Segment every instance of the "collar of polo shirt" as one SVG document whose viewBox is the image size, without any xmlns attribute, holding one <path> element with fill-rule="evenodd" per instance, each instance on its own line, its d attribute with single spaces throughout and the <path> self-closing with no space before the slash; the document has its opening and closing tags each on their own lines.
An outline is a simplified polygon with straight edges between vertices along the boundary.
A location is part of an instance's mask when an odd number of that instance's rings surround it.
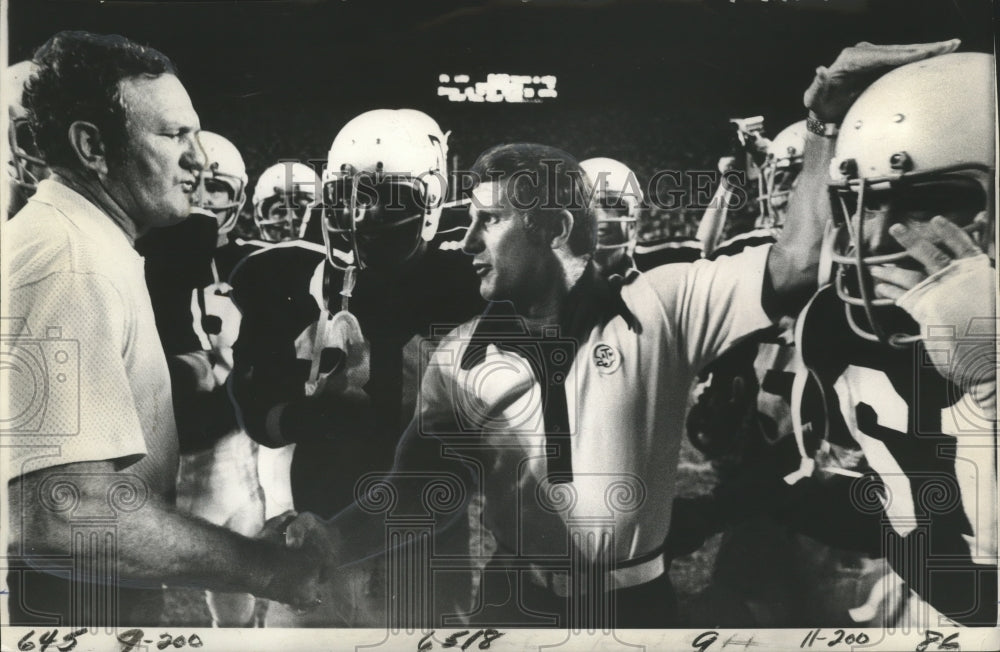
<svg viewBox="0 0 1000 652">
<path fill-rule="evenodd" d="M 594 263 L 590 260 L 584 272 L 564 300 L 557 324 L 551 325 L 559 337 L 571 338 L 577 342 L 585 341 L 594 327 L 603 325 L 620 315 L 631 330 L 641 334 L 642 328 L 635 316 L 626 305 L 620 294 L 622 286 L 632 281 L 637 276 L 615 277 L 609 281 L 598 272 Z M 502 345 L 511 338 L 532 339 L 525 318 L 518 314 L 514 305 L 507 301 L 490 303 L 477 323 L 470 346 L 465 351 L 461 364 L 463 369 L 468 369 L 477 364 L 488 344 Z"/>
</svg>

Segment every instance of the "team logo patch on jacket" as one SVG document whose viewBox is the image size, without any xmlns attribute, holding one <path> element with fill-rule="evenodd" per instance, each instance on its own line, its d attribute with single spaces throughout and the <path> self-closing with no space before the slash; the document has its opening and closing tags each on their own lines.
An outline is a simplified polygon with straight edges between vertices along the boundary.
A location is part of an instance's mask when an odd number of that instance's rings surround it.
<svg viewBox="0 0 1000 652">
<path fill-rule="evenodd" d="M 616 349 L 609 345 L 604 343 L 598 343 L 593 350 L 593 361 L 599 372 L 606 375 L 611 374 L 617 371 L 621 364 L 621 355 Z"/>
</svg>

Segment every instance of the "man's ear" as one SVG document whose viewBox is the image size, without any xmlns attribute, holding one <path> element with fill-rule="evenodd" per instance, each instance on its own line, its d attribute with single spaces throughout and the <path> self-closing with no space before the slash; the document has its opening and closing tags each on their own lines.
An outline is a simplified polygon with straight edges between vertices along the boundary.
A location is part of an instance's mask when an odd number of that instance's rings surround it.
<svg viewBox="0 0 1000 652">
<path fill-rule="evenodd" d="M 100 131 L 94 124 L 84 121 L 75 121 L 70 125 L 68 133 L 70 144 L 78 160 L 84 167 L 101 175 L 107 174 L 108 170 L 106 155 L 106 146 L 102 139 Z"/>
<path fill-rule="evenodd" d="M 567 209 L 563 209 L 558 213 L 558 218 L 554 225 L 554 231 L 551 238 L 551 249 L 558 249 L 564 246 L 568 246 L 568 241 L 574 225 L 574 219 L 571 213 Z"/>
</svg>

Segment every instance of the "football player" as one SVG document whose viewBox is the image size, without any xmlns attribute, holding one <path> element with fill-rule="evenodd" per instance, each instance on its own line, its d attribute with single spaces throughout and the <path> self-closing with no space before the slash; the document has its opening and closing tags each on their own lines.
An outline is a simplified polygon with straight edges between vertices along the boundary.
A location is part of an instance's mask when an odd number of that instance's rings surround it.
<svg viewBox="0 0 1000 652">
<path fill-rule="evenodd" d="M 754 228 L 779 228 L 784 224 L 789 196 L 802 169 L 806 129 L 806 121 L 802 120 L 786 127 L 773 139 L 768 142 L 765 160 L 761 170 L 760 181 L 762 191 L 757 199 L 761 206 L 760 215 Z"/>
<path fill-rule="evenodd" d="M 837 399 L 828 421 L 841 424 L 859 444 L 872 471 L 853 482 L 848 493 L 853 509 L 882 517 L 882 552 L 911 594 L 920 628 L 938 624 L 940 615 L 962 625 L 995 625 L 997 613 L 996 472 L 996 276 L 993 245 L 995 234 L 995 57 L 980 53 L 955 53 L 904 66 L 881 77 L 858 98 L 843 121 L 831 170 L 835 231 L 827 244 L 833 267 L 832 284 L 819 290 L 799 318 L 796 337 L 803 359 L 822 389 Z M 827 447 L 820 441 L 817 456 Z"/>
<path fill-rule="evenodd" d="M 761 139 L 757 142 L 763 148 L 764 160 L 757 168 L 758 186 L 757 200 L 759 211 L 752 230 L 729 237 L 713 248 L 711 256 L 734 255 L 747 247 L 773 243 L 776 239 L 777 232 L 784 224 L 788 200 L 802 166 L 805 141 L 805 120 L 787 126 L 773 140 Z"/>
<path fill-rule="evenodd" d="M 259 244 L 258 249 L 275 243 L 297 241 L 304 249 L 324 242 L 319 232 L 320 221 L 313 218 L 319 208 L 322 191 L 322 180 L 311 167 L 298 162 L 284 161 L 270 166 L 259 177 L 253 191 L 253 223 L 260 241 L 249 241 L 250 245 Z M 292 458 L 294 454 L 294 444 L 282 447 L 259 447 L 257 452 L 259 477 L 265 494 L 265 516 L 269 519 L 293 508 L 293 501 L 290 480 Z"/>
<path fill-rule="evenodd" d="M 237 262 L 257 248 L 228 240 L 245 200 L 248 178 L 242 157 L 232 142 L 217 134 L 203 130 L 197 135 L 207 162 L 193 194 L 191 216 L 179 225 L 154 231 L 140 241 L 140 250 L 146 259 L 146 276 L 158 329 L 170 367 L 181 452 L 177 488 L 177 508 L 250 537 L 256 535 L 264 523 L 264 506 L 257 468 L 256 444 L 239 429 L 224 384 L 232 367 L 232 346 L 239 329 L 240 315 L 230 299 L 231 289 L 225 281 Z M 255 598 L 248 594 L 223 594 L 207 592 L 207 603 L 215 626 L 247 626 L 255 623 Z"/>
<path fill-rule="evenodd" d="M 7 111 L 7 127 L 9 151 L 8 169 L 9 181 L 8 187 L 7 218 L 11 217 L 23 207 L 29 197 L 33 195 L 39 181 L 48 177 L 48 168 L 35 145 L 34 136 L 27 121 L 27 113 L 21 102 L 22 90 L 28 82 L 37 65 L 30 61 L 22 61 L 8 67 L 4 73 L 3 86 L 8 91 L 5 93 L 8 104 Z"/>
<path fill-rule="evenodd" d="M 615 275 L 626 277 L 631 270 L 644 271 L 663 264 L 679 262 L 691 262 L 701 258 L 701 250 L 697 242 L 690 238 L 670 236 L 642 242 L 638 242 L 639 225 L 644 197 L 641 185 L 635 173 L 622 162 L 607 157 L 596 157 L 581 162 L 580 166 L 594 185 L 595 203 L 598 227 L 598 242 L 594 257 L 595 265 L 601 273 L 608 277 Z"/>
<path fill-rule="evenodd" d="M 744 187 L 746 181 L 756 179 L 762 187 L 761 169 L 769 141 L 764 135 L 764 118 L 759 116 L 744 118 L 734 118 L 729 121 L 734 129 L 730 154 L 719 159 L 717 168 L 720 174 L 719 186 L 699 221 L 695 239 L 699 242 L 705 257 L 711 256 L 722 241 L 724 234 L 733 229 L 729 213 L 731 208 L 741 208 L 740 199 L 746 199 L 747 193 Z"/>
<path fill-rule="evenodd" d="M 275 164 L 265 170 L 258 179 L 253 195 L 253 216 L 261 240 L 272 243 L 306 238 L 313 212 L 319 201 L 321 181 L 313 169 L 302 163 L 287 161 Z"/>
<path fill-rule="evenodd" d="M 468 258 L 461 251 L 440 249 L 434 239 L 447 187 L 447 136 L 428 115 L 411 109 L 366 111 L 346 124 L 331 144 L 323 184 L 322 220 L 323 248 L 302 240 L 263 250 L 243 260 L 230 280 L 243 320 L 236 346 L 232 384 L 243 426 L 256 441 L 273 448 L 297 442 L 290 474 L 295 507 L 329 517 L 354 501 L 354 483 L 367 472 L 391 468 L 396 443 L 415 406 L 417 336 L 427 337 L 432 324 L 458 323 L 483 307 Z M 258 213 L 271 216 L 264 200 Z"/>
<path fill-rule="evenodd" d="M 616 274 L 624 277 L 635 268 L 634 253 L 637 240 L 639 216 L 643 197 L 641 188 L 632 170 L 619 161 L 610 158 L 598 157 L 580 162 L 580 166 L 593 185 L 595 194 L 594 201 L 598 227 L 598 241 L 594 256 L 594 263 L 603 275 L 609 277 Z"/>
<path fill-rule="evenodd" d="M 231 280 L 243 320 L 236 346 L 232 390 L 246 431 L 264 446 L 279 447 L 295 443 L 290 479 L 295 509 L 330 517 L 355 501 L 357 483 L 367 474 L 390 471 L 399 438 L 414 411 L 419 380 L 421 342 L 441 325 L 454 324 L 482 311 L 484 305 L 469 257 L 453 247 L 440 247 L 436 232 L 447 188 L 447 138 L 433 119 L 417 110 L 370 110 L 347 123 L 332 142 L 323 179 L 322 222 L 323 248 L 301 240 L 260 251 L 241 262 Z M 346 610 L 310 616 L 326 626 L 383 622 L 385 604 L 368 605 L 358 596 L 349 604 L 331 603 L 330 608 Z M 469 590 L 464 573 L 461 587 L 452 592 L 455 600 L 465 600 Z M 386 596 L 385 592 L 360 588 L 358 595 Z M 380 572 L 378 567 L 360 585 L 366 588 Z M 290 625 L 309 624 L 286 613 Z"/>
<path fill-rule="evenodd" d="M 723 480 L 712 501 L 699 501 L 697 517 L 702 521 L 729 502 L 728 514 L 759 514 L 759 509 L 747 506 L 766 489 L 770 516 L 729 529 L 723 541 L 715 579 L 742 583 L 741 593 L 758 598 L 752 606 L 756 624 L 782 625 L 760 617 L 787 618 L 789 608 L 797 604 L 816 604 L 809 622 L 832 618 L 831 624 L 845 624 L 847 616 L 859 624 L 892 625 L 903 615 L 901 583 L 896 575 L 884 580 L 884 552 L 877 521 L 869 512 L 856 510 L 846 495 L 850 490 L 850 478 L 863 477 L 872 470 L 857 437 L 850 437 L 848 423 L 838 414 L 846 399 L 828 386 L 820 388 L 805 380 L 813 378 L 804 368 L 799 348 L 790 345 L 788 329 L 776 338 L 750 340 L 708 368 L 713 380 L 689 415 L 689 436 L 703 452 L 715 457 L 742 444 L 740 468 Z M 761 176 L 762 188 L 761 217 L 754 232 L 730 240 L 715 252 L 718 256 L 773 239 L 774 229 L 783 227 L 785 207 L 801 167 L 805 138 L 805 124 L 799 122 L 783 130 L 769 145 Z M 740 556 L 727 547 L 761 558 L 761 551 L 777 552 L 788 559 L 814 557 L 825 561 L 808 572 L 796 569 L 783 595 L 767 597 L 765 577 L 749 580 Z M 789 490 L 763 479 L 776 477 L 779 469 L 804 450 L 818 457 L 786 477 L 790 483 L 813 475 Z M 829 344 L 840 340 L 829 333 L 830 340 L 811 339 L 815 351 L 841 364 L 844 350 Z M 771 542 L 765 538 L 764 523 L 776 520 L 794 532 Z M 856 274 L 844 272 L 855 260 L 839 257 L 847 266 L 838 272 L 843 295 L 849 287 L 859 287 Z M 859 296 L 851 299 L 859 313 L 845 312 L 839 322 L 850 325 L 864 320 L 864 300 Z M 864 124 L 851 112 L 843 123 L 855 141 Z M 822 449 L 803 443 L 803 433 L 824 433 Z M 815 312 L 809 330 L 837 321 Z M 867 143 L 852 146 L 865 152 L 879 137 L 874 129 L 867 131 Z M 848 247 L 847 226 L 842 226 L 838 235 L 841 251 Z M 903 91 L 902 84 L 883 93 L 883 100 Z M 824 512 L 836 527 L 827 527 L 815 515 Z M 855 194 L 842 192 L 845 205 L 858 200 Z M 934 60 L 913 67 L 945 65 L 945 61 Z M 829 600 L 833 593 L 843 594 L 844 599 Z M 734 442 L 733 433 L 740 433 L 744 441 Z M 903 319 L 901 310 L 887 318 Z M 889 305 L 890 299 L 880 298 L 874 302 Z M 855 533 L 845 538 L 836 529 Z M 793 432 L 798 446 L 790 448 Z M 903 379 L 902 368 L 897 367 L 898 379 Z M 834 582 L 839 591 L 817 589 L 830 588 Z M 902 142 L 891 145 L 903 152 Z M 904 258 L 897 245 L 897 260 Z M 687 505 L 683 513 L 695 512 Z"/>
</svg>

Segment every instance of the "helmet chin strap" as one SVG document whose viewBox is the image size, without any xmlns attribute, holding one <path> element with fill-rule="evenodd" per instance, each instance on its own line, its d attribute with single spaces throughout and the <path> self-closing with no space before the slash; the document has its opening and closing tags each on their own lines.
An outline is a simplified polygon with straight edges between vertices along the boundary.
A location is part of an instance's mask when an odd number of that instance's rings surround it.
<svg viewBox="0 0 1000 652">
<path fill-rule="evenodd" d="M 361 258 L 358 244 L 357 231 L 357 222 L 365 218 L 366 208 L 362 206 L 358 207 L 357 194 L 358 187 L 357 178 L 351 185 L 351 195 L 348 207 L 350 214 L 350 242 L 354 258 L 354 264 L 359 269 L 364 270 L 366 266 Z"/>
</svg>

